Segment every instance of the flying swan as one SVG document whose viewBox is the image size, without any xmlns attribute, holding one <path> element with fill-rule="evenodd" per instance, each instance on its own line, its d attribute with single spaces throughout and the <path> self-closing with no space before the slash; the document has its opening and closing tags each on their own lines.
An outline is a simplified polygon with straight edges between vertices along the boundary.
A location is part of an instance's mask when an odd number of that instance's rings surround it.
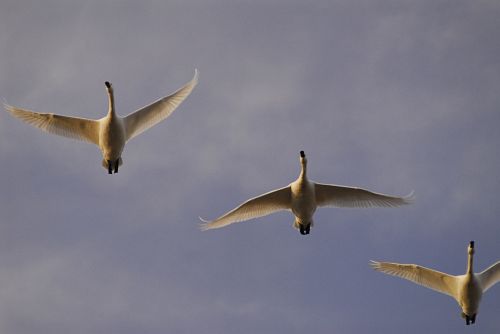
<svg viewBox="0 0 500 334">
<path fill-rule="evenodd" d="M 292 211 L 295 217 L 294 227 L 303 235 L 309 234 L 311 226 L 313 226 L 313 215 L 318 207 L 394 207 L 411 203 L 412 194 L 405 197 L 395 197 L 373 192 L 359 188 L 316 183 L 307 179 L 307 161 L 304 151 L 300 151 L 301 172 L 297 180 L 285 187 L 271 191 L 260 196 L 250 199 L 231 211 L 212 221 L 208 221 L 200 218 L 204 222 L 201 226 L 202 230 L 221 228 L 230 224 L 268 215 L 275 212 L 285 210 Z"/>
<path fill-rule="evenodd" d="M 500 281 L 500 260 L 481 273 L 473 273 L 474 241 L 470 241 L 468 248 L 468 264 L 466 274 L 455 276 L 440 272 L 417 265 L 413 264 L 403 264 L 371 261 L 370 265 L 376 270 L 387 274 L 400 277 L 452 297 L 457 301 L 462 310 L 461 316 L 465 319 L 467 325 L 475 323 L 477 313 L 482 295 L 495 284 Z"/>
<path fill-rule="evenodd" d="M 198 73 L 195 69 L 195 75 L 191 81 L 174 93 L 158 100 L 124 117 L 118 116 L 115 110 L 114 95 L 111 83 L 105 82 L 108 95 L 109 105 L 107 116 L 97 120 L 71 117 L 48 113 L 40 113 L 15 107 L 4 103 L 4 108 L 12 115 L 27 123 L 44 131 L 54 134 L 92 143 L 99 146 L 103 156 L 102 165 L 107 168 L 109 174 L 118 173 L 118 168 L 122 163 L 121 155 L 126 142 L 167 118 L 189 95 L 198 82 Z"/>
</svg>

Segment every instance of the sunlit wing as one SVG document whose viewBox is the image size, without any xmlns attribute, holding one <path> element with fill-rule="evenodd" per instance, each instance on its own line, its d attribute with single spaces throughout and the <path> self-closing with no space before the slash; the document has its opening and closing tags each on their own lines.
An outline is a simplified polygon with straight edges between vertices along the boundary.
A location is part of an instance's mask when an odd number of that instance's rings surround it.
<svg viewBox="0 0 500 334">
<path fill-rule="evenodd" d="M 38 128 L 49 133 L 92 143 L 99 145 L 99 122 L 95 120 L 57 115 L 50 113 L 40 113 L 15 107 L 10 105 L 4 104 L 4 107 L 10 114 L 26 123 Z"/>
<path fill-rule="evenodd" d="M 168 117 L 190 94 L 198 82 L 198 71 L 195 69 L 195 74 L 192 80 L 173 94 L 160 99 L 124 117 L 124 121 L 126 132 L 126 139 L 129 140 L 145 131 Z"/>
<path fill-rule="evenodd" d="M 370 265 L 371 265 L 373 269 L 383 273 L 395 276 L 411 281 L 415 283 L 455 298 L 457 280 L 456 276 L 451 275 L 417 265 L 413 264 L 403 264 L 371 261 Z"/>
<path fill-rule="evenodd" d="M 250 199 L 231 211 L 212 221 L 206 221 L 200 218 L 205 224 L 200 225 L 202 230 L 214 229 L 226 226 L 230 224 L 264 216 L 268 215 L 275 212 L 283 210 L 289 210 L 291 203 L 291 191 L 289 186 L 275 190 L 254 198 Z"/>
<path fill-rule="evenodd" d="M 488 289 L 500 281 L 500 261 L 489 267 L 489 268 L 478 274 L 480 283 L 482 288 L 483 292 L 487 291 Z"/>
<path fill-rule="evenodd" d="M 413 192 L 404 197 L 396 197 L 373 192 L 360 188 L 350 187 L 335 185 L 315 183 L 315 193 L 317 205 L 321 207 L 391 207 L 395 207 L 412 203 L 413 198 Z"/>
</svg>

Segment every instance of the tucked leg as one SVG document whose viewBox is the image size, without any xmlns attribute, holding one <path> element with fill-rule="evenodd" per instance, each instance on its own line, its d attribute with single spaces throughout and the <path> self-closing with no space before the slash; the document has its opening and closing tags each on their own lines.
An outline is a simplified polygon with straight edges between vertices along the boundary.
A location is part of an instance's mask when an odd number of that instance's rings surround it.
<svg viewBox="0 0 500 334">
<path fill-rule="evenodd" d="M 310 225 L 308 225 L 305 229 L 305 234 L 309 234 L 310 232 Z"/>
</svg>

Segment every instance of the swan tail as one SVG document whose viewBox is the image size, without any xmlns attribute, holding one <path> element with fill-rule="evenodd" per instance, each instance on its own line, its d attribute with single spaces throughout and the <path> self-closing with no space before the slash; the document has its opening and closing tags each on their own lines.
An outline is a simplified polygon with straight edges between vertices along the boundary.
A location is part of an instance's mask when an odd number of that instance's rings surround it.
<svg viewBox="0 0 500 334">
<path fill-rule="evenodd" d="M 106 159 L 102 159 L 102 166 L 103 168 L 108 169 L 108 161 Z M 119 166 L 122 166 L 123 165 L 123 161 L 121 157 L 117 160 L 119 161 Z"/>
</svg>

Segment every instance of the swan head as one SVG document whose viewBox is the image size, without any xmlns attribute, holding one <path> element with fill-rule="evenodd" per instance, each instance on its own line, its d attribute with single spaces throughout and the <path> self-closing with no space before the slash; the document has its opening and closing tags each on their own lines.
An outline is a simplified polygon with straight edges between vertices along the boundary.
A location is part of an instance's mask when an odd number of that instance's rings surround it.
<svg viewBox="0 0 500 334">
<path fill-rule="evenodd" d="M 108 92 L 108 93 L 112 93 L 113 91 L 113 90 L 112 86 L 110 82 L 106 81 L 105 84 L 106 88 Z"/>
<path fill-rule="evenodd" d="M 469 255 L 473 255 L 475 251 L 474 250 L 474 241 L 470 241 L 468 248 L 468 253 Z"/>
<path fill-rule="evenodd" d="M 304 151 L 300 151 L 300 160 L 301 164 L 307 164 L 307 159 Z"/>
</svg>

